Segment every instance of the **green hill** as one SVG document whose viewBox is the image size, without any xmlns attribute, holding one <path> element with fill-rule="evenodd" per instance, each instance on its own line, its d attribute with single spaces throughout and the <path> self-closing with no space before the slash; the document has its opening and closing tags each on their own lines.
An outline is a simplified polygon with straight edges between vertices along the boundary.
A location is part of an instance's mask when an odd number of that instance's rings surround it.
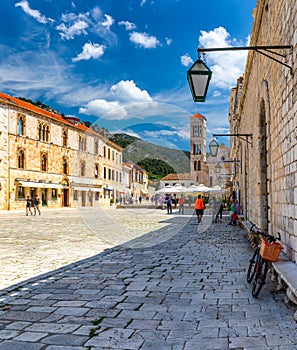
<svg viewBox="0 0 297 350">
<path fill-rule="evenodd" d="M 190 164 L 189 160 L 190 154 L 188 151 L 184 151 L 178 150 L 156 145 L 126 134 L 120 134 L 116 134 L 110 135 L 110 139 L 114 142 L 123 147 L 123 162 L 132 162 L 141 166 L 149 173 L 150 179 L 161 178 L 170 173 L 188 173 Z"/>
</svg>

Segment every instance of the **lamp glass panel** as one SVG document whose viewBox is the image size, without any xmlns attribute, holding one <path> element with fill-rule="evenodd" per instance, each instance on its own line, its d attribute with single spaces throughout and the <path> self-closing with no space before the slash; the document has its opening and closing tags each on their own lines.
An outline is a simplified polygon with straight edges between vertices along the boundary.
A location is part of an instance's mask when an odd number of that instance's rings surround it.
<svg viewBox="0 0 297 350">
<path fill-rule="evenodd" d="M 204 96 L 208 80 L 208 75 L 204 75 L 198 74 L 200 75 L 195 75 L 193 74 L 192 76 L 194 92 L 196 96 Z"/>
</svg>

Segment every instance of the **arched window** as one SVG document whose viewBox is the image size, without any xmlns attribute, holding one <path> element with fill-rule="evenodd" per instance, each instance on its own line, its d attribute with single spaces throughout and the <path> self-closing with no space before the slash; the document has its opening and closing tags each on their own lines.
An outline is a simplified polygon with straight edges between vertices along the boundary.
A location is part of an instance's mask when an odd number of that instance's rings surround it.
<svg viewBox="0 0 297 350">
<path fill-rule="evenodd" d="M 38 125 L 38 136 L 39 140 L 45 141 L 49 141 L 50 131 L 49 125 L 44 124 L 40 122 Z"/>
<path fill-rule="evenodd" d="M 42 155 L 41 153 L 41 171 L 47 171 L 47 165 L 48 163 L 47 154 L 43 153 Z"/>
<path fill-rule="evenodd" d="M 42 124 L 39 124 L 38 127 L 38 139 L 41 140 L 42 140 Z"/>
<path fill-rule="evenodd" d="M 48 143 L 49 139 L 49 133 L 50 135 L 49 127 L 47 124 L 45 127 L 45 139 Z"/>
<path fill-rule="evenodd" d="M 18 153 L 18 157 L 17 162 L 19 170 L 20 169 L 24 169 L 25 167 L 25 155 L 23 150 L 19 150 Z"/>
<path fill-rule="evenodd" d="M 98 141 L 95 141 L 95 142 L 94 152 L 97 156 L 99 148 L 98 143 Z"/>
<path fill-rule="evenodd" d="M 67 175 L 68 173 L 68 162 L 66 157 L 64 157 L 63 160 L 63 174 Z"/>
<path fill-rule="evenodd" d="M 67 130 L 64 129 L 62 133 L 62 143 L 63 147 L 67 147 L 68 137 L 68 135 Z"/>
<path fill-rule="evenodd" d="M 99 165 L 97 164 L 95 164 L 95 175 L 94 173 L 96 179 L 97 177 L 98 179 L 99 173 Z"/>
<path fill-rule="evenodd" d="M 85 176 L 85 161 L 81 161 L 81 174 L 79 175 L 84 176 Z"/>
<path fill-rule="evenodd" d="M 20 135 L 24 135 L 24 117 L 22 116 L 20 116 L 18 120 L 18 129 L 17 133 Z"/>
<path fill-rule="evenodd" d="M 79 136 L 79 150 L 84 151 L 86 151 L 86 138 L 82 136 Z"/>
</svg>

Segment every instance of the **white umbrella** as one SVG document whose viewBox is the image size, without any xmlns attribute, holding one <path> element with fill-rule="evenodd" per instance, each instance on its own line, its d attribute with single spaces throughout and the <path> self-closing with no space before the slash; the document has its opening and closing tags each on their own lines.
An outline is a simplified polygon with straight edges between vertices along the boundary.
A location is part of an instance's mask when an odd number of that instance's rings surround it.
<svg viewBox="0 0 297 350">
<path fill-rule="evenodd" d="M 211 193 L 217 193 L 221 194 L 220 193 L 222 194 L 226 192 L 227 191 L 223 189 L 218 185 L 215 186 L 210 188 L 208 192 Z"/>
<path fill-rule="evenodd" d="M 165 187 L 160 189 L 155 192 L 157 194 L 162 194 L 171 193 L 173 188 L 173 186 L 168 185 L 166 186 Z"/>
<path fill-rule="evenodd" d="M 198 186 L 194 185 L 190 186 L 190 189 L 189 187 L 190 192 L 195 193 L 206 193 L 208 192 L 210 188 L 206 186 L 203 184 L 199 184 Z"/>
<path fill-rule="evenodd" d="M 172 193 L 184 193 L 188 192 L 188 189 L 180 184 L 175 184 L 177 185 L 174 185 L 172 189 Z"/>
</svg>

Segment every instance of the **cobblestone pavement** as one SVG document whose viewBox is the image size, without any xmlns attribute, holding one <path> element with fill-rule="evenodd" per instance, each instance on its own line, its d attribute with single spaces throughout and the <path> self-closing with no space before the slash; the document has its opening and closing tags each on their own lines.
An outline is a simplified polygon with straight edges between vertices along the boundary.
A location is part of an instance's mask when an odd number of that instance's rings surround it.
<svg viewBox="0 0 297 350">
<path fill-rule="evenodd" d="M 290 350 L 297 349 L 297 324 L 293 321 L 294 305 L 284 303 L 284 291 L 276 291 L 276 285 L 269 280 L 257 300 L 251 296 L 251 287 L 246 281 L 246 270 L 252 250 L 242 229 L 224 224 L 210 224 L 210 217 L 204 216 L 202 224 L 197 225 L 195 218 L 190 215 L 165 215 L 163 211 L 131 210 L 84 210 L 78 214 L 74 210 L 46 213 L 47 217 L 53 216 L 55 222 L 39 217 L 22 217 L 12 213 L 1 215 L 1 236 L 6 236 L 0 241 L 13 249 L 6 253 L 13 259 L 15 253 L 18 260 L 27 259 L 28 254 L 32 260 L 37 258 L 38 274 L 42 264 L 46 265 L 54 258 L 59 265 L 63 253 L 68 259 L 73 252 L 76 257 L 71 264 L 4 289 L 0 293 L 0 350 L 32 350 L 133 349 L 211 350 L 216 349 L 257 350 Z M 9 239 L 9 222 L 12 227 L 13 237 L 17 242 L 15 250 Z M 53 237 L 55 229 L 58 237 Z"/>
</svg>

